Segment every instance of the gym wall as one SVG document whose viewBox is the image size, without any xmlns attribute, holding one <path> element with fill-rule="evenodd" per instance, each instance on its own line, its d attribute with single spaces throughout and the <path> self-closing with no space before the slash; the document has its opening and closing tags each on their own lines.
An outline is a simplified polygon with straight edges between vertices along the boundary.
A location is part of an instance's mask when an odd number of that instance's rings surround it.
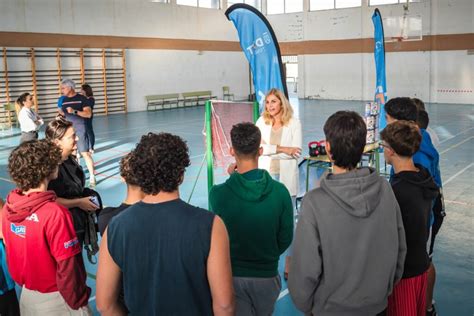
<svg viewBox="0 0 474 316">
<path fill-rule="evenodd" d="M 145 95 L 204 90 L 212 90 L 215 95 L 222 96 L 222 86 L 228 85 L 238 99 L 248 96 L 248 65 L 239 47 L 237 35 L 232 23 L 225 18 L 223 10 L 206 9 L 148 2 L 148 0 L 111 0 L 105 1 L 83 0 L 26 0 L 22 1 L 4 0 L 0 2 L 0 46 L 38 47 L 27 40 L 33 33 L 40 43 L 48 43 L 48 47 L 77 47 L 126 48 L 128 111 L 145 110 Z M 370 18 L 375 8 L 365 5 L 358 8 L 320 11 L 268 16 L 280 41 L 283 54 L 299 54 L 299 96 L 327 99 L 372 100 L 375 80 L 373 56 L 370 40 L 374 33 Z M 473 15 L 474 5 L 471 0 L 432 0 L 410 4 L 410 14 L 421 14 L 423 19 L 423 35 L 435 36 L 419 47 L 403 45 L 387 53 L 387 79 L 389 96 L 416 96 L 430 102 L 457 103 L 472 103 L 474 60 L 466 51 L 474 45 Z M 402 5 L 387 5 L 379 7 L 383 16 L 403 14 Z M 449 44 L 441 50 L 440 40 Z M 72 38 L 71 34 L 81 36 Z"/>
</svg>

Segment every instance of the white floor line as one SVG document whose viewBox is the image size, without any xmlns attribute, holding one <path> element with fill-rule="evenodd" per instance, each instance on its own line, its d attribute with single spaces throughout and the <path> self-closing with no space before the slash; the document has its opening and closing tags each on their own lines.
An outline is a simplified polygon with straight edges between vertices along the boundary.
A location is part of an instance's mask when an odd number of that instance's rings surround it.
<svg viewBox="0 0 474 316">
<path fill-rule="evenodd" d="M 90 298 L 89 301 L 90 302 L 95 301 L 96 297 L 97 296 L 94 296 Z"/>
<path fill-rule="evenodd" d="M 461 174 L 474 165 L 474 163 L 472 163 L 470 164 L 452 176 L 447 180 L 443 182 L 443 186 L 445 186 Z"/>
<path fill-rule="evenodd" d="M 279 296 L 277 300 L 279 300 L 289 294 L 289 292 L 288 288 L 284 290 L 279 294 Z"/>
<path fill-rule="evenodd" d="M 452 139 L 473 129 L 474 129 L 474 127 L 470 127 L 472 128 L 467 129 L 449 137 L 441 141 L 440 140 L 440 144 L 441 144 Z"/>
<path fill-rule="evenodd" d="M 440 155 L 441 155 L 447 152 L 452 149 L 453 149 L 470 140 L 474 138 L 474 136 L 472 136 L 468 138 L 448 148 L 441 152 L 440 151 Z"/>
</svg>

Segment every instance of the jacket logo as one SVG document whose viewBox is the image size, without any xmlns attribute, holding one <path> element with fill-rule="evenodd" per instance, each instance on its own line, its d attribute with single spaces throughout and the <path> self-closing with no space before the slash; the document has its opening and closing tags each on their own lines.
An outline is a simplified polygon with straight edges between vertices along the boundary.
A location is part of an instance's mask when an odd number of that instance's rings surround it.
<svg viewBox="0 0 474 316">
<path fill-rule="evenodd" d="M 38 217 L 36 213 L 33 213 L 33 214 L 27 217 L 26 216 L 26 220 L 37 222 L 39 222 L 39 221 Z"/>
<path fill-rule="evenodd" d="M 20 225 L 18 225 L 18 226 L 12 223 L 11 224 L 11 231 L 16 235 L 20 237 L 25 238 L 26 232 L 26 226 Z"/>
<path fill-rule="evenodd" d="M 77 237 L 73 239 L 64 243 L 64 248 L 67 249 L 72 247 L 79 243 L 78 239 L 77 238 Z"/>
</svg>

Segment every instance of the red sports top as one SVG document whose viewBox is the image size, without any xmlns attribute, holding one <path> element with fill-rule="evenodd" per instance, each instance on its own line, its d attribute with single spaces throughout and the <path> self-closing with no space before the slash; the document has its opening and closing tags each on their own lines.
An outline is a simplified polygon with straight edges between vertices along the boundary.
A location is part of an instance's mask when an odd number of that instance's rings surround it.
<svg viewBox="0 0 474 316">
<path fill-rule="evenodd" d="M 55 195 L 51 192 L 38 192 L 22 195 L 19 190 L 14 190 L 10 194 L 4 207 L 2 217 L 2 229 L 7 251 L 7 261 L 10 273 L 15 282 L 29 289 L 45 293 L 58 291 L 57 279 L 58 262 L 72 257 L 81 252 L 81 248 L 75 233 L 71 216 L 67 209 L 55 202 Z"/>
</svg>

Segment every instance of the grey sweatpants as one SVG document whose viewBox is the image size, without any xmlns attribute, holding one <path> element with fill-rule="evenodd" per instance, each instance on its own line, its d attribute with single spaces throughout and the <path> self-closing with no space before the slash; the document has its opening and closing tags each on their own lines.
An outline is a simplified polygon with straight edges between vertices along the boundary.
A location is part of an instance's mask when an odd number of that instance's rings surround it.
<svg viewBox="0 0 474 316">
<path fill-rule="evenodd" d="M 281 287 L 281 280 L 279 274 L 275 277 L 269 278 L 255 278 L 233 277 L 233 281 L 236 303 L 236 316 L 269 316 L 273 314 L 274 307 L 280 293 Z"/>
</svg>

